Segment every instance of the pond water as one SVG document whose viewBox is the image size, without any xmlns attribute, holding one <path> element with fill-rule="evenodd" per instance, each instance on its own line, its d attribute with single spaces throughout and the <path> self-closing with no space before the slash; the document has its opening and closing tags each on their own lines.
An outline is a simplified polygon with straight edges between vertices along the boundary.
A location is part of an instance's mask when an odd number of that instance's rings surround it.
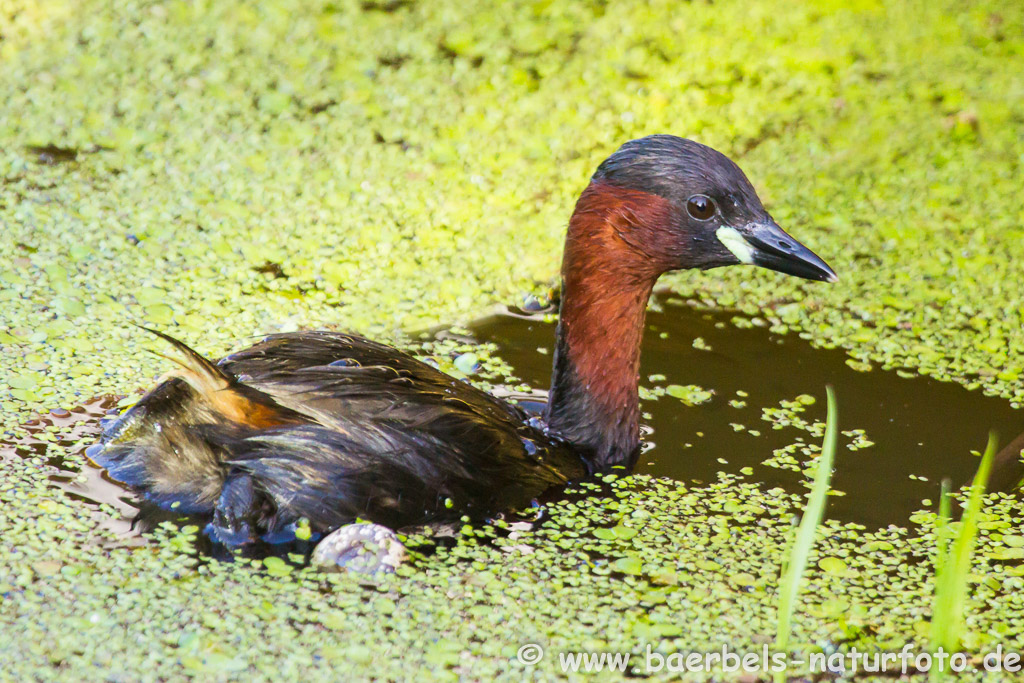
<svg viewBox="0 0 1024 683">
<path fill-rule="evenodd" d="M 733 311 L 703 310 L 671 298 L 648 313 L 641 364 L 642 386 L 696 385 L 713 393 L 708 402 L 690 406 L 668 395 L 642 401 L 649 448 L 641 457 L 636 471 L 700 483 L 715 480 L 719 472 L 738 473 L 752 467 L 751 480 L 802 492 L 803 474 L 767 464 L 776 449 L 794 448 L 797 460 L 807 460 L 793 444 L 806 444 L 816 449 L 822 438 L 793 427 L 776 428 L 763 418 L 763 410 L 803 396 L 817 397 L 799 416 L 808 422 L 825 422 L 825 385 L 831 384 L 836 388 L 841 435 L 832 486 L 846 495 L 830 496 L 829 517 L 873 526 L 906 525 L 909 514 L 922 508 L 922 499 L 937 501 L 941 479 L 949 477 L 955 488 L 972 480 L 989 431 L 994 429 L 1004 444 L 1024 431 L 1024 413 L 1002 400 L 956 384 L 894 371 L 852 369 L 845 350 L 815 348 L 794 333 L 775 334 Z M 516 376 L 534 388 L 549 386 L 555 325 L 548 316 L 513 311 L 470 326 L 472 339 L 497 344 L 499 356 L 514 368 Z M 874 444 L 851 451 L 866 440 Z M 863 436 L 848 434 L 863 429 Z"/>
<path fill-rule="evenodd" d="M 955 487 L 971 481 L 989 430 L 995 429 L 1006 442 L 1024 432 L 1024 413 L 1004 401 L 955 384 L 895 371 L 854 370 L 845 351 L 814 348 L 794 333 L 776 334 L 733 311 L 704 310 L 670 298 L 648 314 L 641 368 L 646 446 L 636 471 L 696 483 L 715 481 L 721 471 L 744 476 L 767 487 L 779 486 L 793 492 L 804 491 L 807 477 L 799 470 L 818 449 L 824 415 L 824 386 L 836 386 L 842 434 L 832 486 L 840 494 L 831 496 L 827 515 L 871 526 L 907 525 L 911 513 L 937 500 L 941 479 L 949 477 Z M 98 438 L 101 418 L 116 414 L 117 398 L 101 397 L 83 405 L 42 416 L 28 425 L 35 435 L 21 441 L 0 444 L 5 456 L 37 457 L 55 469 L 49 480 L 72 497 L 97 507 L 100 502 L 116 507 L 118 517 L 96 512 L 104 524 L 132 542 L 132 520 L 138 509 L 133 496 L 95 467 L 77 467 L 48 452 L 47 441 L 40 437 L 47 426 L 76 425 L 59 443 L 77 451 Z M 497 356 L 512 366 L 515 376 L 534 390 L 500 392 L 539 413 L 550 380 L 554 327 L 551 315 L 511 310 L 471 325 L 468 340 L 497 345 Z M 1020 467 L 1004 467 L 995 478 L 1006 483 L 1020 481 Z M 174 516 L 151 510 L 151 523 Z M 781 411 L 782 416 L 769 421 L 765 409 Z M 695 385 L 683 393 L 664 389 Z M 429 334 L 442 339 L 453 334 L 442 331 Z"/>
</svg>

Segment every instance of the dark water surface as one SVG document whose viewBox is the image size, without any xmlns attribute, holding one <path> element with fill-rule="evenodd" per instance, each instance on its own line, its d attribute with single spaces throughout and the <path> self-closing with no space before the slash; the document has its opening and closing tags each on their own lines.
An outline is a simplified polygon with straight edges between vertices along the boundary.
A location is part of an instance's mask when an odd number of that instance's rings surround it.
<svg viewBox="0 0 1024 683">
<path fill-rule="evenodd" d="M 825 385 L 836 386 L 841 431 L 862 429 L 874 445 L 856 450 L 845 447 L 855 439 L 841 436 L 832 486 L 846 495 L 830 497 L 829 517 L 871 525 L 906 524 L 909 514 L 923 507 L 922 499 L 937 501 L 941 479 L 950 477 L 955 488 L 970 481 L 980 461 L 971 451 L 984 450 L 989 430 L 995 429 L 1004 444 L 1024 431 L 1024 413 L 1002 399 L 922 376 L 902 377 L 894 371 L 857 371 L 850 367 L 845 350 L 816 349 L 793 333 L 774 335 L 763 327 L 738 328 L 732 321 L 737 312 L 699 310 L 682 302 L 669 300 L 662 309 L 648 313 L 641 365 L 642 386 L 695 385 L 715 392 L 710 402 L 690 407 L 670 395 L 641 402 L 651 448 L 642 454 L 636 471 L 685 481 L 706 482 L 715 480 L 718 472 L 739 473 L 742 468 L 752 467 L 751 480 L 802 492 L 802 474 L 762 464 L 776 450 L 800 440 L 817 446 L 821 439 L 793 426 L 774 431 L 761 410 L 808 394 L 818 399 L 799 416 L 810 422 L 825 420 Z M 474 340 L 497 344 L 499 356 L 514 368 L 515 375 L 534 388 L 549 386 L 555 325 L 542 316 L 514 314 L 494 316 L 470 327 Z M 730 406 L 731 401 L 745 401 L 745 407 Z M 666 378 L 651 382 L 648 377 L 661 374 Z M 800 462 L 808 456 L 797 453 Z"/>
</svg>

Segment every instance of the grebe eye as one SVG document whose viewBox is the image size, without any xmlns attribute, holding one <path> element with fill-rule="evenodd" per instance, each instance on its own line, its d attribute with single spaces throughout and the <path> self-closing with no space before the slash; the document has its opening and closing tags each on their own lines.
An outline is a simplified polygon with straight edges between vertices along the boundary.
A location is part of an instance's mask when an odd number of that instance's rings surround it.
<svg viewBox="0 0 1024 683">
<path fill-rule="evenodd" d="M 687 211 L 692 218 L 699 220 L 707 220 L 715 214 L 716 210 L 715 202 L 710 198 L 705 195 L 695 195 L 690 197 L 687 203 Z"/>
</svg>

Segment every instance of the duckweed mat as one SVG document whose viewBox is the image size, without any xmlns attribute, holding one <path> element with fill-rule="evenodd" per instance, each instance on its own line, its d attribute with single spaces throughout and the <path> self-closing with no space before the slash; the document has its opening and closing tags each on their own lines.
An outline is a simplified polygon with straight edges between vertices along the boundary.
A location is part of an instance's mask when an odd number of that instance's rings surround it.
<svg viewBox="0 0 1024 683">
<path fill-rule="evenodd" d="M 1018 403 L 1024 399 L 1024 296 L 1019 280 L 1024 218 L 1019 198 L 1024 146 L 1024 5 L 1012 2 L 751 2 L 483 3 L 406 1 L 129 2 L 0 0 L 0 404 L 5 444 L 26 439 L 32 416 L 142 389 L 164 368 L 130 321 L 155 325 L 216 356 L 260 333 L 320 326 L 357 330 L 379 339 L 400 340 L 404 331 L 475 319 L 488 307 L 555 284 L 565 222 L 591 171 L 624 140 L 657 131 L 693 137 L 737 158 L 779 223 L 827 259 L 842 277 L 837 286 L 814 285 L 747 268 L 673 275 L 665 281 L 676 293 L 710 307 L 733 307 L 876 367 L 907 368 Z M 116 510 L 76 498 L 52 480 L 59 464 L 87 476 L 75 425 L 61 423 L 33 435 L 47 447 L 3 448 L 0 466 L 0 678 L 11 680 L 400 680 L 419 667 L 438 680 L 561 679 L 558 651 L 672 652 L 721 648 L 752 652 L 773 641 L 778 567 L 801 497 L 734 475 L 698 487 L 641 476 L 617 479 L 591 498 L 554 504 L 533 529 L 464 528 L 457 543 L 376 582 L 292 568 L 287 562 L 208 562 L 192 553 L 198 528 L 167 526 L 137 545 L 104 520 Z M 798 654 L 831 649 L 925 647 L 933 573 L 933 514 L 923 511 L 882 530 L 829 522 L 815 552 L 795 622 Z M 967 651 L 1024 650 L 1022 504 L 1016 497 L 990 496 L 970 588 Z M 529 667 L 515 655 L 524 643 L 541 643 L 548 655 Z"/>
</svg>

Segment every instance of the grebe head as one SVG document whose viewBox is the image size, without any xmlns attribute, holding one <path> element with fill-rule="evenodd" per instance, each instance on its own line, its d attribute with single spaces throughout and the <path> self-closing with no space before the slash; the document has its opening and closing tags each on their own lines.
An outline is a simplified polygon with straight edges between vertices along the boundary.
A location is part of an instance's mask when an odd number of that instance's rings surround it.
<svg viewBox="0 0 1024 683">
<path fill-rule="evenodd" d="M 633 465 L 639 447 L 639 419 L 638 382 L 641 344 L 647 301 L 660 275 L 668 271 L 693 268 L 706 269 L 738 264 L 751 264 L 817 281 L 836 281 L 836 275 L 826 263 L 786 233 L 770 217 L 744 173 L 725 156 L 699 143 L 668 135 L 655 135 L 627 142 L 598 168 L 576 205 L 568 227 L 562 266 L 562 293 L 551 392 L 545 416 L 549 427 L 582 450 L 591 469 Z"/>
<path fill-rule="evenodd" d="M 834 282 L 838 277 L 825 262 L 779 227 L 765 209 L 747 177 L 733 161 L 711 148 L 693 141 L 669 135 L 652 135 L 625 143 L 596 170 L 591 182 L 591 190 L 609 194 L 644 193 L 659 207 L 656 219 L 620 221 L 620 225 L 641 229 L 621 229 L 618 234 L 631 249 L 640 252 L 658 272 L 687 268 L 707 269 L 736 264 L 750 264 L 812 280 Z"/>
</svg>

